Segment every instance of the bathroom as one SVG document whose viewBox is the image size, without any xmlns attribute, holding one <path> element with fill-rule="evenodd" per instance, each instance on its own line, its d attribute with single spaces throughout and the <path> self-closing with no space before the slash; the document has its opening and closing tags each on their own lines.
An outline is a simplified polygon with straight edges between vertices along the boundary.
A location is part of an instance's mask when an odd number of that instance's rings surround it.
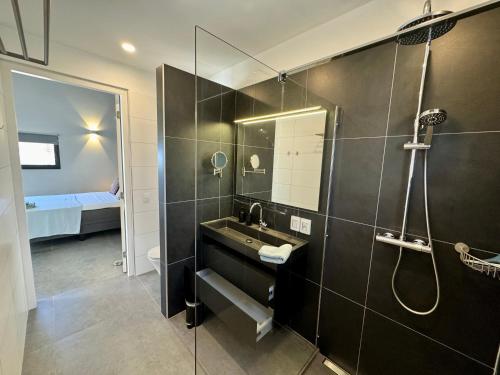
<svg viewBox="0 0 500 375">
<path fill-rule="evenodd" d="M 432 26 L 409 22 L 398 34 L 339 55 L 280 73 L 200 27 L 196 28 L 196 75 L 164 64 L 157 69 L 162 314 L 178 323 L 178 330 L 188 332 L 194 325 L 197 368 L 208 373 L 288 374 L 297 373 L 380 374 L 491 374 L 498 363 L 499 336 L 498 259 L 500 226 L 498 189 L 500 152 L 499 113 L 500 75 L 497 64 L 500 9 L 495 7 L 453 18 L 440 13 L 441 23 L 429 16 Z M 280 261 L 259 256 L 261 245 L 291 243 L 292 252 L 279 253 Z M 258 319 L 242 307 L 249 299 L 264 316 Z"/>
<path fill-rule="evenodd" d="M 316 375 L 500 375 L 500 73 L 500 0 L 282 0 L 98 1 L 0 0 L 0 375 L 91 374 Z M 93 108 L 69 92 L 87 92 L 97 98 L 106 97 L 106 124 L 87 117 Z M 112 196 L 111 205 L 85 205 L 77 196 Z M 72 125 L 85 150 L 73 147 L 64 134 Z M 90 162 L 98 154 L 114 161 L 112 170 L 102 160 L 86 167 L 74 161 Z M 107 127 L 114 129 L 113 148 L 103 149 Z M 54 185 L 54 191 L 31 191 L 26 200 L 27 174 L 32 188 Z M 49 86 L 73 88 L 51 96 Z M 29 235 L 32 228 L 43 228 L 43 235 Z"/>
</svg>

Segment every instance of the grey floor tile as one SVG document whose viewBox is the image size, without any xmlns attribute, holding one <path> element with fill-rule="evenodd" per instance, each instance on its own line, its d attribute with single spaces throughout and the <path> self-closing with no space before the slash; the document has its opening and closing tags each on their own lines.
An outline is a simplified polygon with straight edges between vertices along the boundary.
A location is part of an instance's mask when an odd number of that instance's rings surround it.
<svg viewBox="0 0 500 375">
<path fill-rule="evenodd" d="M 38 298 L 38 308 L 29 313 L 26 341 L 23 374 L 194 374 L 195 368 L 194 355 L 183 342 L 172 324 L 162 316 L 158 302 L 160 282 L 156 273 L 145 274 L 142 278 L 128 277 L 121 272 L 121 268 L 113 266 L 112 262 L 120 256 L 120 233 L 104 233 L 90 238 L 83 242 L 68 239 L 43 246 L 32 254 Z M 201 368 L 198 374 L 205 374 Z"/>
</svg>

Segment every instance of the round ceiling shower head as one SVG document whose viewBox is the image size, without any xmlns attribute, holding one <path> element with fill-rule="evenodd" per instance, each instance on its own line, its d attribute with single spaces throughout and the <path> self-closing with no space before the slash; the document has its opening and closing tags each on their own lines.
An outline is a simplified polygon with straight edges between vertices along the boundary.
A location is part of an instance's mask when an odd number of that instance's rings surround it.
<svg viewBox="0 0 500 375">
<path fill-rule="evenodd" d="M 450 31 L 456 24 L 456 20 L 449 19 L 442 22 L 402 35 L 397 38 L 397 43 L 404 45 L 414 45 L 428 42 L 429 37 L 429 28 L 430 30 L 430 36 L 431 40 L 438 38 Z M 425 13 L 411 20 L 400 26 L 397 30 L 399 32 L 405 30 L 423 23 L 452 13 L 451 11 L 437 11 Z"/>
<path fill-rule="evenodd" d="M 435 126 L 440 124 L 444 122 L 447 118 L 447 113 L 445 110 L 439 109 L 431 109 L 425 111 L 420 114 L 419 119 L 419 124 L 422 128 L 430 126 Z"/>
</svg>

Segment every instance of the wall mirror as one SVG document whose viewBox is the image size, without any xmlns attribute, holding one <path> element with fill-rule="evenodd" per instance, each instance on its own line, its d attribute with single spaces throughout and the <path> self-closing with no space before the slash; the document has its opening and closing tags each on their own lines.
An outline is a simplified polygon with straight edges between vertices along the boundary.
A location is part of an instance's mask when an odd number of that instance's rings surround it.
<svg viewBox="0 0 500 375">
<path fill-rule="evenodd" d="M 227 156 L 224 152 L 220 151 L 214 152 L 211 158 L 211 163 L 214 169 L 214 175 L 218 175 L 220 178 L 222 175 L 222 170 L 227 166 L 228 160 Z"/>
<path fill-rule="evenodd" d="M 236 120 L 237 130 L 237 144 L 236 157 L 237 161 L 236 176 L 236 194 L 311 210 L 318 211 L 320 200 L 320 191 L 322 174 L 325 157 L 325 138 L 327 111 L 319 106 L 300 110 L 278 113 L 280 114 Z"/>
</svg>

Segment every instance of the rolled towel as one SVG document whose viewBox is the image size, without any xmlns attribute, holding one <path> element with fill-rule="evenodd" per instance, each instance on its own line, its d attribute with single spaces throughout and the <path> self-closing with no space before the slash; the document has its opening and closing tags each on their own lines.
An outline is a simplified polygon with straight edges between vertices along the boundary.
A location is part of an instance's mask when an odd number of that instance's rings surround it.
<svg viewBox="0 0 500 375">
<path fill-rule="evenodd" d="M 266 245 L 262 246 L 258 253 L 262 261 L 277 264 L 284 264 L 290 256 L 292 249 L 292 245 L 288 244 L 285 244 L 278 247 Z"/>
</svg>

